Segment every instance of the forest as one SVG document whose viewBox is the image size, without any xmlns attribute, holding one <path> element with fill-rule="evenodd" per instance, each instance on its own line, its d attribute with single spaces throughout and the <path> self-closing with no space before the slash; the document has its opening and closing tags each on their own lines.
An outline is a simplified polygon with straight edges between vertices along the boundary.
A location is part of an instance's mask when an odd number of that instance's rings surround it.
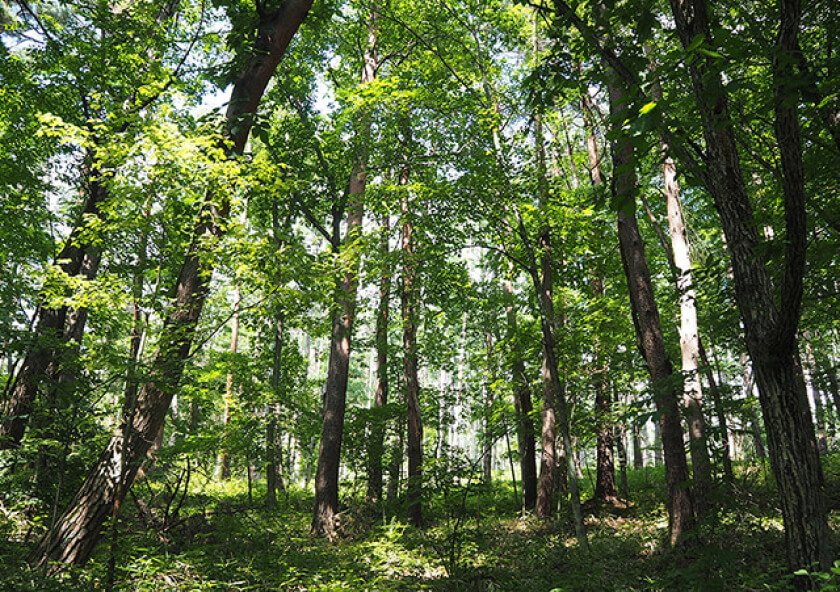
<svg viewBox="0 0 840 592">
<path fill-rule="evenodd" d="M 2 0 L 0 15 L 0 590 L 460 591 L 840 590 L 840 27 L 840 3 L 823 0 Z"/>
</svg>

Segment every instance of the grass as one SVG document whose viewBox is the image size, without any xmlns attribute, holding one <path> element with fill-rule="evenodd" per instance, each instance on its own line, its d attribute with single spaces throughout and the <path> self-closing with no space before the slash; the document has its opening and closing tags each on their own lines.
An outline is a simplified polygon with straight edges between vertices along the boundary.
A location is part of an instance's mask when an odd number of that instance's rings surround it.
<svg viewBox="0 0 840 592">
<path fill-rule="evenodd" d="M 136 513 L 125 516 L 117 550 L 117 590 L 134 591 L 262 590 L 327 592 L 335 590 L 485 592 L 498 591 L 555 592 L 688 590 L 788 590 L 791 583 L 784 566 L 784 538 L 772 488 L 762 471 L 743 469 L 735 489 L 714 499 L 714 512 L 698 529 L 688 550 L 678 554 L 662 545 L 668 518 L 662 503 L 663 479 L 661 467 L 629 474 L 634 506 L 617 514 L 588 515 L 587 521 L 591 550 L 586 556 L 574 544 L 573 530 L 564 507 L 560 519 L 545 523 L 517 511 L 509 484 L 503 481 L 492 486 L 472 486 L 464 498 L 464 488 L 453 487 L 427 501 L 428 528 L 421 531 L 403 524 L 399 506 L 376 507 L 359 502 L 350 504 L 342 516 L 343 536 L 333 543 L 308 536 L 312 497 L 308 491 L 293 490 L 271 511 L 255 504 L 263 499 L 258 488 L 249 504 L 244 482 L 232 481 L 222 486 L 195 482 L 171 528 L 163 535 L 144 526 Z M 8 511 L 0 523 L 5 540 L 0 546 L 0 590 L 101 590 L 105 586 L 109 545 L 101 544 L 94 559 L 86 567 L 69 570 L 51 579 L 28 569 L 24 560 L 35 535 L 25 536 L 24 518 Z M 831 492 L 840 484 L 840 461 L 829 457 L 826 467 Z M 821 582 L 825 590 L 833 589 L 835 576 L 826 575 Z M 154 488 L 137 488 L 153 498 Z M 839 527 L 834 513 L 832 527 Z"/>
</svg>

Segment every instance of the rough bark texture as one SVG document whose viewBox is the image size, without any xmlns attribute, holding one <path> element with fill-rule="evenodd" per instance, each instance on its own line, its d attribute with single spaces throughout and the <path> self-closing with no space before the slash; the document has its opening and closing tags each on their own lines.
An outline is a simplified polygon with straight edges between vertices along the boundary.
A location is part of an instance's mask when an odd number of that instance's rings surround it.
<svg viewBox="0 0 840 592">
<path fill-rule="evenodd" d="M 338 509 L 339 472 L 345 413 L 352 331 L 355 313 L 358 280 L 359 260 L 357 254 L 351 254 L 342 278 L 336 280 L 335 298 L 326 386 L 324 396 L 324 412 L 315 483 L 315 503 L 311 533 L 332 538 L 335 534 Z M 345 250 L 351 247 L 361 235 L 364 210 L 363 200 L 367 179 L 367 139 L 370 127 L 370 119 L 363 113 L 358 131 L 362 139 L 360 152 L 355 161 L 349 182 Z M 374 79 L 376 68 L 375 46 L 376 33 L 371 19 L 368 31 L 368 41 L 361 77 L 361 85 Z"/>
<path fill-rule="evenodd" d="M 418 378 L 418 365 L 416 340 L 417 322 L 417 289 L 416 285 L 417 261 L 414 252 L 412 213 L 409 201 L 409 189 L 403 186 L 407 183 L 409 171 L 407 167 L 401 172 L 400 183 L 403 187 L 401 203 L 402 225 L 402 281 L 401 306 L 403 329 L 403 374 L 407 412 L 407 452 L 408 460 L 407 493 L 408 516 L 411 524 L 419 528 L 423 527 L 422 496 L 422 466 L 423 452 L 422 447 L 423 429 L 419 402 L 420 390 Z"/>
<path fill-rule="evenodd" d="M 780 25 L 773 56 L 775 100 L 775 130 L 781 161 L 786 233 L 784 270 L 777 304 L 776 289 L 759 253 L 759 234 L 744 181 L 728 106 L 728 96 L 715 60 L 698 54 L 689 67 L 706 143 L 706 167 L 703 177 L 720 217 L 730 253 L 738 303 L 761 402 L 773 471 L 777 481 L 785 526 L 788 562 L 791 569 L 819 567 L 827 570 L 831 564 L 822 471 L 807 400 L 796 376 L 794 356 L 796 349 L 795 337 L 800 314 L 806 246 L 806 228 L 804 182 L 798 112 L 798 93 L 793 67 L 801 55 L 798 45 L 800 10 L 799 0 L 780 0 Z M 714 49 L 706 0 L 670 0 L 680 40 L 686 48 L 699 35 Z"/>
<path fill-rule="evenodd" d="M 67 305 L 52 309 L 42 303 L 37 310 L 37 320 L 33 334 L 33 341 L 13 381 L 9 384 L 0 415 L 0 450 L 18 448 L 23 437 L 39 391 L 44 385 L 51 389 L 52 385 L 45 385 L 45 379 L 50 376 L 57 380 L 61 365 L 62 352 L 73 337 L 80 341 L 86 318 L 85 310 L 75 311 L 78 315 L 71 321 L 72 313 Z M 89 173 L 88 191 L 79 217 L 80 221 L 71 233 L 56 260 L 61 271 L 69 277 L 82 276 L 92 280 L 98 268 L 99 258 L 95 248 L 80 239 L 86 228 L 83 218 L 89 216 L 99 217 L 101 207 L 108 194 L 96 177 L 98 173 L 94 171 Z"/>
<path fill-rule="evenodd" d="M 627 139 L 620 138 L 613 144 L 613 191 L 620 208 L 618 215 L 618 230 L 621 255 L 628 286 L 639 348 L 646 362 L 651 378 L 656 406 L 660 416 L 659 422 L 664 452 L 668 494 L 667 501 L 669 513 L 669 540 L 672 545 L 680 545 L 682 534 L 694 525 L 694 509 L 690 491 L 687 486 L 689 475 L 685 454 L 679 410 L 671 363 L 666 350 L 643 243 L 638 228 L 635 215 L 636 184 L 632 146 Z M 611 70 L 608 81 L 611 110 L 614 114 L 626 109 L 624 94 L 615 74 Z"/>
<path fill-rule="evenodd" d="M 380 298 L 376 317 L 375 340 L 377 361 L 376 366 L 376 385 L 373 404 L 374 409 L 381 409 L 387 404 L 389 387 L 387 361 L 388 345 L 388 329 L 391 275 L 390 266 L 388 260 L 390 225 L 389 216 L 385 214 L 382 220 L 381 230 L 382 234 L 380 248 L 383 264 L 380 280 Z M 382 458 L 384 451 L 384 439 L 385 427 L 383 418 L 374 417 L 369 444 L 369 469 L 367 498 L 371 501 L 378 501 L 382 499 L 383 476 Z"/>
<path fill-rule="evenodd" d="M 164 421 L 190 351 L 197 322 L 206 297 L 213 264 L 202 253 L 221 238 L 229 211 L 229 203 L 225 196 L 212 196 L 208 203 L 219 202 L 218 206 L 205 207 L 175 286 L 172 306 L 164 323 L 161 342 L 151 365 L 148 382 L 140 389 L 130 425 L 116 432 L 73 499 L 30 555 L 30 564 L 56 571 L 65 563 L 84 564 L 100 539 L 104 522 L 111 515 L 117 492 L 124 496 L 130 487 L 143 460 Z M 281 9 L 261 18 L 253 54 L 247 60 L 235 84 L 227 114 L 227 129 L 231 144 L 227 150 L 231 156 L 242 153 L 250 130 L 250 123 L 265 89 L 292 38 L 309 11 L 311 0 L 288 0 Z"/>
<path fill-rule="evenodd" d="M 510 345 L 511 370 L 514 387 L 514 402 L 517 424 L 517 431 L 519 446 L 521 479 L 523 492 L 523 505 L 527 510 L 535 507 L 537 496 L 537 474 L 535 453 L 536 449 L 533 420 L 532 416 L 533 408 L 531 397 L 531 392 L 520 345 L 517 326 L 517 311 L 513 299 L 513 289 L 512 282 L 505 281 L 503 287 L 507 301 L 506 307 L 507 329 L 507 338 Z"/>
</svg>

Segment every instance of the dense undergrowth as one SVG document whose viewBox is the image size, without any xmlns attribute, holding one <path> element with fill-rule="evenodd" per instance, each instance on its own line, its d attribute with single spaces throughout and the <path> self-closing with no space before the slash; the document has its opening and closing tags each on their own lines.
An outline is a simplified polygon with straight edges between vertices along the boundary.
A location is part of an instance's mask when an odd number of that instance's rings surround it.
<svg viewBox="0 0 840 592">
<path fill-rule="evenodd" d="M 632 507 L 618 512 L 589 513 L 587 520 L 591 551 L 586 555 L 575 546 L 572 526 L 565 519 L 544 523 L 518 510 L 510 483 L 499 481 L 489 487 L 466 481 L 429 492 L 428 527 L 422 531 L 404 525 L 398 503 L 375 506 L 349 500 L 342 517 L 342 538 L 332 542 L 308 536 L 312 496 L 308 491 L 288 490 L 273 510 L 264 509 L 259 488 L 248 494 L 247 482 L 234 480 L 222 485 L 193 478 L 187 496 L 176 480 L 142 484 L 119 527 L 116 545 L 111 543 L 111 532 L 87 567 L 70 569 L 50 578 L 29 569 L 24 558 L 43 527 L 23 510 L 4 504 L 0 525 L 4 539 L 0 551 L 0 590 L 101 590 L 108 587 L 108 561 L 115 553 L 114 589 L 144 591 L 243 590 L 321 591 L 344 590 L 522 591 L 787 590 L 792 585 L 784 564 L 784 535 L 768 468 L 742 466 L 735 488 L 716 494 L 713 512 L 693 535 L 685 552 L 676 553 L 662 545 L 668 518 L 662 503 L 664 488 L 661 467 L 629 472 Z M 825 468 L 835 533 L 840 499 L 830 493 L 840 491 L 840 458 L 826 457 Z M 816 574 L 816 584 L 828 591 L 840 582 L 834 574 Z"/>
</svg>

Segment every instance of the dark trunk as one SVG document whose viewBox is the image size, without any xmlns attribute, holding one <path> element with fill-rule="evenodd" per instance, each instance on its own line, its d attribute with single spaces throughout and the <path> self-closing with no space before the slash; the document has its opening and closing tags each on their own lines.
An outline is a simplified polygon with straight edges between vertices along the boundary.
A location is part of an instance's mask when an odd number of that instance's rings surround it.
<svg viewBox="0 0 840 592">
<path fill-rule="evenodd" d="M 382 220 L 380 249 L 382 260 L 382 270 L 380 280 L 380 298 L 377 312 L 375 334 L 375 341 L 377 360 L 376 372 L 377 380 L 373 404 L 374 410 L 381 410 L 387 403 L 389 386 L 387 365 L 388 343 L 387 335 L 388 331 L 391 273 L 388 261 L 390 226 L 388 214 L 384 214 Z M 383 474 L 382 461 L 384 446 L 385 422 L 381 415 L 374 415 L 372 422 L 369 445 L 369 472 L 367 498 L 371 501 L 378 501 L 382 499 Z"/>
<path fill-rule="evenodd" d="M 728 97 L 716 59 L 698 55 L 689 68 L 703 127 L 706 151 L 703 180 L 713 198 L 721 220 L 731 258 L 738 306 L 745 329 L 746 341 L 759 391 L 773 470 L 777 481 L 785 526 L 789 568 L 794 569 L 819 567 L 825 571 L 832 565 L 821 466 L 807 400 L 797 381 L 795 366 L 796 334 L 800 315 L 806 247 L 806 224 L 803 165 L 798 112 L 799 88 L 793 66 L 801 59 L 798 37 L 801 13 L 798 0 L 780 0 L 780 26 L 773 54 L 775 133 L 781 161 L 786 233 L 784 267 L 778 301 L 772 279 L 759 254 L 760 241 L 751 202 L 745 186 L 732 123 L 728 111 Z M 686 48 L 697 38 L 703 38 L 710 48 L 715 49 L 705 0 L 670 0 L 680 39 Z"/>
<path fill-rule="evenodd" d="M 65 563 L 84 564 L 100 539 L 104 522 L 112 513 L 113 505 L 120 503 L 130 487 L 145 456 L 161 427 L 189 355 L 197 322 L 207 294 L 207 288 L 214 264 L 203 253 L 221 238 L 229 212 L 229 203 L 225 196 L 214 195 L 209 198 L 194 232 L 194 237 L 177 280 L 172 305 L 161 332 L 162 341 L 151 365 L 148 380 L 139 391 L 131 422 L 115 433 L 74 498 L 30 555 L 30 564 L 56 571 Z M 262 18 L 255 43 L 255 53 L 248 58 L 234 87 L 227 115 L 227 128 L 232 144 L 228 153 L 233 156 L 242 152 L 250 130 L 249 121 L 256 111 L 265 88 L 292 38 L 311 7 L 311 0 L 288 0 L 281 9 Z"/>
<path fill-rule="evenodd" d="M 408 515 L 410 523 L 419 528 L 423 528 L 422 501 L 422 444 L 423 428 L 420 414 L 417 352 L 416 345 L 417 301 L 417 290 L 416 285 L 417 263 L 414 251 L 412 214 L 409 203 L 409 190 L 405 186 L 408 176 L 407 166 L 401 175 L 400 182 L 402 189 L 402 261 L 403 269 L 401 302 L 403 330 L 404 379 L 407 411 L 408 473 L 407 493 Z"/>
<path fill-rule="evenodd" d="M 699 350 L 701 363 L 705 369 L 705 373 L 709 384 L 709 389 L 718 423 L 718 428 L 720 432 L 722 455 L 725 480 L 730 485 L 734 483 L 734 475 L 730 450 L 729 428 L 717 382 L 703 346 L 703 341 L 701 341 Z"/>
<path fill-rule="evenodd" d="M 508 341 L 511 354 L 511 369 L 513 384 L 514 399 L 519 447 L 521 477 L 523 492 L 523 506 L 528 509 L 534 508 L 537 497 L 537 473 L 536 468 L 534 427 L 532 414 L 533 410 L 530 387 L 521 350 L 517 326 L 517 314 L 516 307 L 513 301 L 513 287 L 511 281 L 505 281 L 503 286 L 507 300 L 506 309 Z"/>
<path fill-rule="evenodd" d="M 311 529 L 312 534 L 332 538 L 336 532 L 336 519 L 338 511 L 339 473 L 350 359 L 351 338 L 356 306 L 356 294 L 358 283 L 359 257 L 354 253 L 348 263 L 341 279 L 336 278 L 334 307 L 332 313 L 332 330 L 325 392 L 322 429 L 315 483 L 315 504 Z M 370 128 L 370 118 L 363 112 L 356 132 L 361 139 L 361 149 L 356 158 L 349 180 L 346 233 L 344 241 L 345 250 L 351 248 L 361 235 L 364 210 L 363 199 L 367 181 L 368 139 Z M 368 36 L 360 83 L 364 85 L 373 80 L 376 71 L 374 14 L 370 17 Z"/>
<path fill-rule="evenodd" d="M 37 320 L 33 334 L 33 341 L 14 379 L 8 383 L 0 418 L 0 450 L 18 448 L 23 437 L 39 391 L 43 387 L 54 389 L 56 384 L 45 384 L 45 379 L 51 376 L 54 382 L 59 379 L 64 355 L 68 347 L 75 349 L 70 342 L 74 339 L 79 342 L 83 333 L 87 312 L 83 309 L 76 311 L 75 320 L 69 307 L 49 308 L 43 302 L 37 310 Z M 88 171 L 88 192 L 77 224 L 56 259 L 58 266 L 69 277 L 82 276 L 91 280 L 96 274 L 99 262 L 98 250 L 81 239 L 86 231 L 85 217 L 101 217 L 100 209 L 107 196 L 107 192 L 98 179 L 98 171 Z"/>
</svg>

